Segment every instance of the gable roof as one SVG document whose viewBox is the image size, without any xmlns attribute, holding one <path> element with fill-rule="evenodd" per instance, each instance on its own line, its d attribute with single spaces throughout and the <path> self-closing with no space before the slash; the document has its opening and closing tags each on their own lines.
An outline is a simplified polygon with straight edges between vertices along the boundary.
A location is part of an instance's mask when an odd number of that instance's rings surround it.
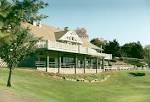
<svg viewBox="0 0 150 102">
<path fill-rule="evenodd" d="M 59 38 L 59 40 L 65 41 L 72 42 L 76 43 L 81 44 L 82 42 L 80 38 L 76 33 L 75 31 L 67 31 L 64 35 Z"/>
<path fill-rule="evenodd" d="M 32 25 L 33 24 L 27 23 L 22 23 L 22 26 L 25 27 L 29 27 L 29 29 L 32 29 L 30 31 L 33 35 L 37 37 L 41 37 L 43 40 L 47 40 L 56 41 L 54 32 L 56 32 L 60 30 L 52 26 L 43 25 L 43 23 L 41 27 Z"/>
<path fill-rule="evenodd" d="M 51 41 L 64 40 L 61 38 L 66 37 L 68 37 L 64 35 L 69 35 L 69 33 L 77 33 L 74 31 L 63 30 L 63 31 L 55 27 L 42 24 L 42 25 L 41 27 L 32 25 L 33 24 L 27 23 L 22 23 L 22 26 L 26 28 L 29 27 L 30 31 L 35 37 L 39 37 L 43 39 L 44 40 L 49 40 Z M 85 47 L 96 49 L 103 50 L 95 45 L 91 44 L 88 40 L 88 38 L 78 37 L 80 36 L 76 35 L 78 36 L 77 39 L 81 44 L 82 42 L 82 46 Z"/>
</svg>

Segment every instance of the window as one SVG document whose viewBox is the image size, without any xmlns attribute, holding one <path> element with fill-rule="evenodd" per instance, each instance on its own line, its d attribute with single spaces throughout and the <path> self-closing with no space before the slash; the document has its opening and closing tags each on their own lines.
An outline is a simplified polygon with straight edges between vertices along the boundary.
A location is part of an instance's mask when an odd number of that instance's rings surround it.
<svg viewBox="0 0 150 102">
<path fill-rule="evenodd" d="M 69 40 L 69 37 L 66 38 Z"/>
<path fill-rule="evenodd" d="M 72 37 L 73 42 L 74 41 L 74 37 Z"/>
</svg>

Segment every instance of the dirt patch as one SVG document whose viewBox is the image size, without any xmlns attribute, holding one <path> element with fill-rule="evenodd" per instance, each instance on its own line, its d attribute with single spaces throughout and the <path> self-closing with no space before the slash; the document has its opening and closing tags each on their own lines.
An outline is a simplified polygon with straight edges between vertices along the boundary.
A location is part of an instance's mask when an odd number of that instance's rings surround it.
<svg viewBox="0 0 150 102">
<path fill-rule="evenodd" d="M 12 92 L 6 90 L 1 92 L 0 93 L 0 102 L 40 102 L 36 100 L 29 97 L 27 97 L 19 96 Z"/>
</svg>

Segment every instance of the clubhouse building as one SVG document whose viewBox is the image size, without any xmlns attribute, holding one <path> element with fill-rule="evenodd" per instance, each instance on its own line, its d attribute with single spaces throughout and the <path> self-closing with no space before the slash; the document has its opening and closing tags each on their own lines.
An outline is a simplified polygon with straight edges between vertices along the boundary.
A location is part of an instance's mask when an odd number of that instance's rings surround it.
<svg viewBox="0 0 150 102">
<path fill-rule="evenodd" d="M 34 36 L 42 38 L 37 44 L 38 52 L 38 57 L 36 61 L 35 62 L 35 66 L 36 66 L 38 70 L 45 71 L 53 73 L 72 74 L 87 73 L 96 73 L 101 72 L 104 68 L 104 60 L 110 60 L 112 59 L 112 55 L 103 53 L 102 52 L 103 49 L 98 47 L 94 45 L 88 41 L 88 35 L 86 34 L 80 34 L 80 32 L 78 32 L 70 30 L 66 27 L 62 30 L 63 29 L 53 27 L 51 26 L 43 25 L 39 23 L 35 22 L 32 23 L 34 24 L 25 23 L 24 26 L 29 27 L 31 30 L 31 32 Z"/>
</svg>

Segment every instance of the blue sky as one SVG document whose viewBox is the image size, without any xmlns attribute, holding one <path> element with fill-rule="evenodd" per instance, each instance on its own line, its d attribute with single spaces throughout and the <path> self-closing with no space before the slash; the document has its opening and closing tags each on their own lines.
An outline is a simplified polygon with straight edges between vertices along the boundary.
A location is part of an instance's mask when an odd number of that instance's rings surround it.
<svg viewBox="0 0 150 102">
<path fill-rule="evenodd" d="M 41 11 L 44 14 L 49 16 L 49 17 L 41 22 L 58 27 L 63 27 L 67 26 L 71 29 L 75 29 L 78 27 L 83 27 L 87 29 L 89 36 L 90 40 L 91 39 L 95 37 L 101 37 L 107 40 L 117 39 L 121 44 L 123 44 L 127 42 L 139 41 L 144 45 L 150 44 L 150 0 L 43 0 L 49 3 L 49 6 Z"/>
</svg>

